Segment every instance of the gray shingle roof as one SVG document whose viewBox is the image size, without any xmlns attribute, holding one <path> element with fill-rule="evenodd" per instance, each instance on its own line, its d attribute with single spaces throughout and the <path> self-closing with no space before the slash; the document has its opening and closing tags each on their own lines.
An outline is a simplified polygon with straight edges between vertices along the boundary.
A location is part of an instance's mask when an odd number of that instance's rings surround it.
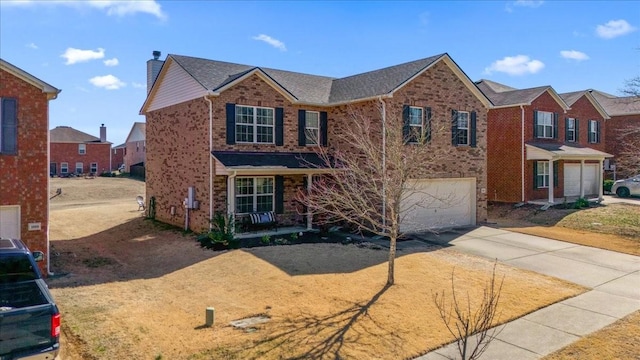
<svg viewBox="0 0 640 360">
<path fill-rule="evenodd" d="M 324 162 L 316 153 L 301 153 L 267 152 L 242 152 L 220 151 L 212 151 L 212 155 L 226 167 L 281 167 L 291 169 L 297 169 L 320 168 L 325 167 Z"/>
<path fill-rule="evenodd" d="M 72 128 L 68 126 L 59 126 L 55 128 L 50 130 L 50 142 L 55 143 L 67 142 L 68 143 L 79 143 L 96 142 L 100 142 L 99 138 L 80 131 Z"/>
<path fill-rule="evenodd" d="M 580 98 L 585 95 L 586 91 L 575 91 L 577 92 L 572 92 L 559 94 L 560 97 L 570 106 L 574 104 Z"/>
<path fill-rule="evenodd" d="M 552 87 L 550 86 L 544 86 L 525 89 L 514 89 L 505 85 L 485 80 L 481 80 L 475 83 L 481 91 L 489 98 L 494 105 L 499 106 L 514 105 L 530 103 L 546 91 Z M 501 90 L 497 92 L 495 89 Z"/>
<path fill-rule="evenodd" d="M 533 146 L 553 153 L 561 157 L 580 156 L 612 157 L 612 155 L 610 154 L 593 149 L 586 146 L 577 145 L 571 146 L 565 144 L 557 143 L 528 142 L 527 145 Z"/>
<path fill-rule="evenodd" d="M 215 91 L 254 70 L 261 71 L 281 86 L 300 102 L 319 104 L 337 103 L 383 95 L 387 94 L 403 84 L 424 69 L 434 63 L 446 54 L 441 54 L 435 56 L 339 79 L 328 77 L 260 67 L 203 59 L 179 55 L 168 55 L 206 89 Z"/>
<path fill-rule="evenodd" d="M 640 114 L 640 98 L 636 97 L 617 97 L 595 90 L 590 92 L 610 116 L 630 115 L 635 114 Z"/>
</svg>

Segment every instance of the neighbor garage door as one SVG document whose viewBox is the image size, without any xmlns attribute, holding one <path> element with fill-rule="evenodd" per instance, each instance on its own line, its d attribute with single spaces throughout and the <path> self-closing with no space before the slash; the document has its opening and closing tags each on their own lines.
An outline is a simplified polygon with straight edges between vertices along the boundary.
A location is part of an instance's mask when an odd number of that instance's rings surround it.
<svg viewBox="0 0 640 360">
<path fill-rule="evenodd" d="M 450 178 L 446 179 L 420 179 L 412 183 L 415 184 L 402 202 L 401 211 L 402 218 L 401 227 L 401 232 L 418 232 L 433 229 L 462 226 L 475 225 L 476 211 L 476 183 L 475 178 Z"/>
<path fill-rule="evenodd" d="M 580 196 L 580 164 L 564 164 L 564 196 Z M 584 175 L 584 195 L 593 195 L 598 193 L 598 164 L 584 164 L 583 177 Z"/>
<path fill-rule="evenodd" d="M 20 238 L 20 206 L 0 206 L 0 237 L 9 238 Z"/>
</svg>

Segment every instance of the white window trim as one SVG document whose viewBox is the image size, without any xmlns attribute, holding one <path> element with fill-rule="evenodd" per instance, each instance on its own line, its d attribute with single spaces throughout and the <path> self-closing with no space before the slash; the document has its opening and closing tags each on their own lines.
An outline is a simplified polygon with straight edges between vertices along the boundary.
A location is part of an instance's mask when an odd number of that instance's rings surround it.
<svg viewBox="0 0 640 360">
<path fill-rule="evenodd" d="M 566 141 L 572 142 L 576 142 L 576 119 L 574 118 L 568 118 L 569 124 L 567 125 L 573 124 L 572 125 L 574 126 L 571 128 L 568 126 L 566 130 L 568 134 L 569 133 L 573 134 L 572 138 Z"/>
<path fill-rule="evenodd" d="M 78 144 L 78 154 L 83 155 L 87 154 L 86 153 L 86 144 Z"/>
<path fill-rule="evenodd" d="M 98 169 L 98 164 L 97 162 L 93 162 L 91 163 L 90 164 L 90 173 L 97 173 Z"/>
<path fill-rule="evenodd" d="M 458 118 L 456 119 L 457 125 L 457 129 L 458 133 L 456 137 L 456 141 L 457 145 L 467 146 L 470 145 L 470 134 L 471 116 L 470 112 L 466 111 L 457 111 L 457 116 Z M 467 114 L 467 127 L 461 127 L 460 124 L 460 115 L 462 114 Z M 460 137 L 461 131 L 465 131 L 466 133 L 466 137 L 467 141 L 465 143 L 461 143 L 460 141 Z"/>
<path fill-rule="evenodd" d="M 592 143 L 598 143 L 599 141 L 598 137 L 597 124 L 598 122 L 595 120 L 589 120 L 589 142 Z"/>
<path fill-rule="evenodd" d="M 243 144 L 275 144 L 275 125 L 276 119 L 275 108 L 267 107 L 256 106 L 240 105 L 236 105 L 236 119 L 234 119 L 234 126 L 236 126 L 235 133 L 235 139 L 236 143 Z M 238 108 L 240 107 L 253 108 L 253 123 L 249 124 L 237 124 Z M 257 109 L 268 109 L 272 110 L 273 118 L 273 125 L 258 124 L 257 121 L 258 114 Z M 238 141 L 238 135 L 237 126 L 253 126 L 253 141 Z M 267 127 L 271 128 L 272 140 L 271 142 L 257 142 L 258 134 L 257 129 L 260 127 Z"/>
<path fill-rule="evenodd" d="M 537 169 L 537 177 L 543 177 L 542 186 L 538 180 L 538 187 L 536 188 L 542 189 L 549 188 L 549 162 L 543 161 L 538 161 L 537 164 L 538 168 Z M 543 168 L 543 172 L 541 174 L 539 165 L 540 167 L 541 163 Z"/>
<path fill-rule="evenodd" d="M 68 163 L 66 162 L 62 162 L 61 165 L 60 173 L 63 174 L 68 174 Z"/>
<path fill-rule="evenodd" d="M 554 129 L 553 123 L 554 121 L 554 115 L 552 112 L 542 111 L 538 111 L 538 114 L 536 123 L 536 127 L 542 127 L 542 134 L 538 129 L 536 138 L 551 139 L 555 138 L 554 137 L 554 133 L 553 135 Z M 542 118 L 541 115 L 543 114 L 548 114 L 551 116 L 549 117 L 550 123 L 548 124 L 542 124 L 541 122 Z M 546 136 L 546 130 L 549 129 L 549 136 Z"/>
<path fill-rule="evenodd" d="M 320 112 L 316 111 L 306 111 L 305 118 L 305 145 L 308 146 L 314 147 L 319 146 L 320 142 Z M 309 114 L 312 113 L 317 114 L 318 126 L 316 127 L 312 127 L 308 126 L 307 119 L 308 121 L 308 114 Z M 309 143 L 309 139 L 307 136 L 307 132 L 308 128 L 310 130 L 314 130 L 317 135 L 315 141 L 315 143 Z"/>
<path fill-rule="evenodd" d="M 241 212 L 237 212 L 238 201 L 236 200 L 240 197 L 253 197 L 252 208 L 252 212 L 257 211 L 257 201 L 258 195 L 262 196 L 271 195 L 272 199 L 272 207 L 271 211 L 275 211 L 275 177 L 271 176 L 239 176 L 235 179 L 244 179 L 249 178 L 253 179 L 253 193 L 250 195 L 240 195 L 237 193 L 237 189 L 234 188 L 234 195 L 235 208 L 234 210 L 237 215 L 243 215 L 249 213 Z M 272 179 L 273 188 L 273 192 L 271 194 L 267 193 L 257 193 L 257 183 L 259 183 L 255 180 L 261 178 L 268 178 Z M 234 187 L 237 186 L 234 181 Z"/>
<path fill-rule="evenodd" d="M 82 174 L 84 170 L 84 166 L 83 162 L 76 162 L 75 167 L 75 171 L 74 173 L 78 174 Z M 81 168 L 81 170 L 79 173 L 78 170 L 80 168 Z M 80 167 L 79 166 L 80 164 Z"/>
<path fill-rule="evenodd" d="M 424 108 L 420 107 L 410 106 L 409 109 L 409 117 L 408 122 L 409 120 L 410 137 L 414 134 L 413 128 L 419 128 L 419 130 L 414 133 L 418 134 L 419 134 L 419 138 L 414 141 L 409 142 L 412 143 L 418 143 L 418 139 L 424 136 L 424 132 L 425 114 Z M 413 124 L 411 121 L 411 109 L 418 109 L 420 110 L 421 118 L 420 124 Z"/>
</svg>

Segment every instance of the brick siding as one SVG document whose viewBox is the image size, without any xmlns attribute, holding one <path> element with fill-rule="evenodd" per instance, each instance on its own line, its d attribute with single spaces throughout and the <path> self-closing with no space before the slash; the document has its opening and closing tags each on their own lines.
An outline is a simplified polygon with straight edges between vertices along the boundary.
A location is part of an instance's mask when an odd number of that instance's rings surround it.
<svg viewBox="0 0 640 360">
<path fill-rule="evenodd" d="M 68 163 L 68 173 L 76 173 L 76 162 L 83 162 L 83 174 L 90 174 L 90 166 L 93 162 L 98 163 L 97 174 L 110 171 L 111 151 L 111 144 L 107 143 L 86 143 L 86 154 L 79 154 L 78 149 L 79 143 L 50 143 L 50 163 L 56 163 L 57 173 L 59 176 L 61 173 L 61 164 L 64 162 Z"/>
</svg>

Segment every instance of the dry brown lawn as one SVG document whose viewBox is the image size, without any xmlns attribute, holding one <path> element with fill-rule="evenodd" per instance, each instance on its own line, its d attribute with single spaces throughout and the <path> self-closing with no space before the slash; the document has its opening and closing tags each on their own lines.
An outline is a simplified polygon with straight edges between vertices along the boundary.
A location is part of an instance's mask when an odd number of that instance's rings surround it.
<svg viewBox="0 0 640 360">
<path fill-rule="evenodd" d="M 615 203 L 580 210 L 552 208 L 546 211 L 540 211 L 538 206 L 526 206 L 516 209 L 512 205 L 504 204 L 493 204 L 489 210 L 489 221 L 497 224 L 497 226 L 512 231 L 554 239 L 640 256 L 640 206 L 631 204 Z"/>
<path fill-rule="evenodd" d="M 396 264 L 396 285 L 385 289 L 387 251 L 347 245 L 319 244 L 267 247 L 217 252 L 199 249 L 192 236 L 143 219 L 134 197 L 143 193 L 143 183 L 125 179 L 98 178 L 93 180 L 79 179 L 53 179 L 52 188 L 62 187 L 64 195 L 52 200 L 51 227 L 53 271 L 61 276 L 48 281 L 63 315 L 63 356 L 65 360 L 88 359 L 401 359 L 417 356 L 453 340 L 437 315 L 432 299 L 433 293 L 450 289 L 451 274 L 455 266 L 456 287 L 477 300 L 490 276 L 494 264 L 490 261 L 427 245 L 398 253 Z M 504 278 L 500 322 L 505 322 L 560 300 L 583 292 L 585 288 L 553 278 L 499 264 L 496 272 Z M 268 316 L 271 320 L 246 331 L 232 328 L 228 322 L 259 314 Z M 216 307 L 216 322 L 213 328 L 203 327 L 206 307 Z"/>
<path fill-rule="evenodd" d="M 564 348 L 550 355 L 546 356 L 543 360 L 572 360 L 576 359 L 587 360 L 616 360 L 621 359 L 636 360 L 640 359 L 640 311 L 637 311 L 608 326 L 601 330 L 591 334 Z"/>
</svg>

